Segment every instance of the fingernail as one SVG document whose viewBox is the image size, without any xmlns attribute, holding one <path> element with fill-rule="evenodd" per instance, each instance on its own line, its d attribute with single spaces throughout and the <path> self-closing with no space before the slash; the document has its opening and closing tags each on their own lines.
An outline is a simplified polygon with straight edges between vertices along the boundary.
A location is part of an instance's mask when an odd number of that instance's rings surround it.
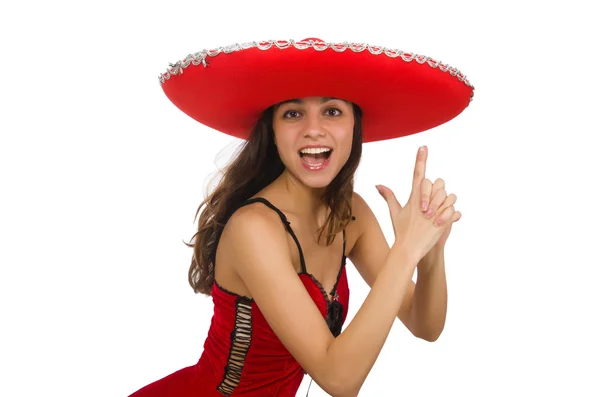
<svg viewBox="0 0 600 397">
<path fill-rule="evenodd" d="M 433 214 L 433 209 L 430 208 L 426 213 L 426 217 L 428 217 L 428 218 L 432 216 Z"/>
<path fill-rule="evenodd" d="M 421 203 L 421 208 L 424 212 L 427 208 L 427 201 L 423 200 Z"/>
<path fill-rule="evenodd" d="M 422 146 L 419 148 L 419 152 L 422 153 L 426 152 L 425 151 L 425 147 L 423 146 Z"/>
<path fill-rule="evenodd" d="M 435 223 L 437 227 L 438 226 L 441 226 L 443 222 L 444 221 L 440 218 L 438 218 Z"/>
</svg>

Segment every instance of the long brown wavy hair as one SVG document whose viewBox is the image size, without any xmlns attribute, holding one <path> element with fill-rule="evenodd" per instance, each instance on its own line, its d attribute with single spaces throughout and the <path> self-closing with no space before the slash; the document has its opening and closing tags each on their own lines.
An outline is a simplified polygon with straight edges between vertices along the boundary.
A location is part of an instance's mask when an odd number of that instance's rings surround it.
<svg viewBox="0 0 600 397">
<path fill-rule="evenodd" d="M 188 275 L 188 280 L 195 293 L 201 293 L 210 296 L 215 277 L 214 268 L 218 241 L 228 219 L 243 201 L 251 197 L 270 184 L 285 170 L 274 143 L 273 116 L 278 105 L 274 105 L 264 111 L 237 155 L 233 160 L 222 172 L 222 177 L 215 188 L 198 207 L 195 219 L 202 209 L 199 219 L 197 231 L 190 242 L 185 244 L 193 249 L 193 255 Z M 319 240 L 325 232 L 328 246 L 334 241 L 335 235 L 345 228 L 351 219 L 351 205 L 354 183 L 354 176 L 362 155 L 362 111 L 357 105 L 352 104 L 354 116 L 353 142 L 349 158 L 338 174 L 326 188 L 322 197 L 323 202 L 331 210 L 326 221 L 319 231 Z"/>
</svg>

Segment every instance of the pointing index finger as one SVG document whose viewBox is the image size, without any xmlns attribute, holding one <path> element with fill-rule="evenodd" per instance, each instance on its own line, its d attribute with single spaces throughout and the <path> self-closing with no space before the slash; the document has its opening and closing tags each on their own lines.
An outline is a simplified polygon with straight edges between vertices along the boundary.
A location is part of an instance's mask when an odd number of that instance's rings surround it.
<svg viewBox="0 0 600 397">
<path fill-rule="evenodd" d="M 413 180 L 413 191 L 416 191 L 420 188 L 422 180 L 425 178 L 426 166 L 428 151 L 426 146 L 419 147 L 419 149 L 417 154 Z"/>
</svg>

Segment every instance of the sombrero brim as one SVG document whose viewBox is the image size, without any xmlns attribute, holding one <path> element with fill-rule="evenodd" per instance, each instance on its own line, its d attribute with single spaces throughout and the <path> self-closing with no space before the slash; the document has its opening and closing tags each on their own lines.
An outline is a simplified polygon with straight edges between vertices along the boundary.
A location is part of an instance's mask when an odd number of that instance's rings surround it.
<svg viewBox="0 0 600 397">
<path fill-rule="evenodd" d="M 199 122 L 211 128 L 245 140 L 261 113 L 270 106 L 289 99 L 314 96 L 334 97 L 352 101 L 363 110 L 363 142 L 379 141 L 418 133 L 438 126 L 456 117 L 468 106 L 474 95 L 474 88 L 462 73 L 456 69 L 425 56 L 363 44 L 339 43 L 325 43 L 316 39 L 301 40 L 253 42 L 197 52 L 170 66 L 166 73 L 160 75 L 159 80 L 166 95 L 180 110 Z"/>
</svg>

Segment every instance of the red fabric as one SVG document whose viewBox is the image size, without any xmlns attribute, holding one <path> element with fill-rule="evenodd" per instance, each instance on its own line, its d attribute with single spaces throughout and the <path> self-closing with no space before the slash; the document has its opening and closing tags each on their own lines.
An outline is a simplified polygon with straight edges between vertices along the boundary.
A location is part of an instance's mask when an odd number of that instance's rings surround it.
<svg viewBox="0 0 600 397">
<path fill-rule="evenodd" d="M 245 139 L 263 110 L 284 100 L 312 96 L 335 97 L 351 101 L 360 106 L 363 112 L 363 143 L 405 136 L 436 127 L 456 117 L 468 106 L 474 93 L 473 87 L 459 71 L 423 57 L 407 61 L 400 56 L 389 56 L 384 53 L 373 54 L 367 49 L 357 52 L 347 48 L 342 53 L 330 48 L 324 50 L 287 48 L 281 49 L 273 45 L 269 50 L 262 50 L 255 47 L 206 57 L 207 67 L 201 64 L 172 69 L 176 74 L 170 74 L 161 86 L 168 98 L 183 112 L 204 125 L 239 138 Z"/>
<path fill-rule="evenodd" d="M 130 397 L 220 397 L 224 396 L 216 390 L 224 377 L 230 353 L 232 331 L 235 329 L 236 305 L 239 296 L 220 287 L 215 283 L 212 290 L 212 296 L 214 304 L 214 312 L 210 328 L 204 346 L 204 351 L 196 365 L 181 369 L 133 393 Z M 258 397 L 294 397 L 304 376 L 303 370 L 299 364 L 279 340 L 266 321 L 255 302 L 251 301 L 252 325 L 252 336 L 250 346 L 247 352 L 239 384 L 231 396 Z M 327 313 L 327 303 L 319 284 L 307 272 L 298 274 L 312 299 L 324 317 Z M 345 266 L 343 266 L 337 288 L 338 298 L 343 307 L 343 320 L 345 321 L 348 312 L 349 292 Z"/>
</svg>

